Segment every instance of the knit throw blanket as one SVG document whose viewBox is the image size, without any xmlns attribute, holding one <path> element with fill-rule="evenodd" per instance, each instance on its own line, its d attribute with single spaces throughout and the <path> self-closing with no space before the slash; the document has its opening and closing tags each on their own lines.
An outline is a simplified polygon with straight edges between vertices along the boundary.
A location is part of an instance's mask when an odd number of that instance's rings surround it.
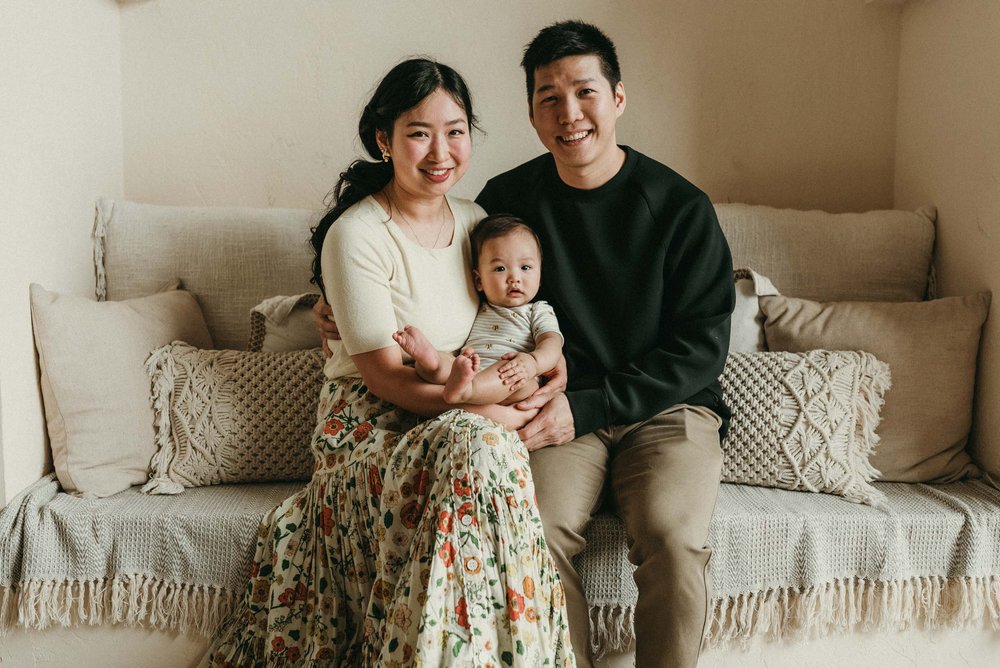
<svg viewBox="0 0 1000 668">
<path fill-rule="evenodd" d="M 714 603 L 705 643 L 714 647 L 757 637 L 790 639 L 858 630 L 900 630 L 912 627 L 984 627 L 1000 630 L 1000 492 L 985 482 L 972 481 L 947 485 L 875 484 L 889 499 L 881 509 L 847 502 L 835 496 L 723 484 L 710 533 Z M 230 485 L 189 489 L 183 495 L 153 497 L 139 494 L 135 488 L 106 499 L 84 500 L 60 493 L 53 475 L 28 488 L 0 513 L 0 632 L 17 627 L 41 629 L 51 625 L 119 623 L 210 634 L 240 596 L 253 551 L 258 523 L 265 512 L 301 487 L 301 483 Z M 597 517 L 588 533 L 589 545 L 578 561 L 591 607 L 592 637 L 598 653 L 628 650 L 633 644 L 632 614 L 637 596 L 621 523 L 611 515 Z"/>
</svg>

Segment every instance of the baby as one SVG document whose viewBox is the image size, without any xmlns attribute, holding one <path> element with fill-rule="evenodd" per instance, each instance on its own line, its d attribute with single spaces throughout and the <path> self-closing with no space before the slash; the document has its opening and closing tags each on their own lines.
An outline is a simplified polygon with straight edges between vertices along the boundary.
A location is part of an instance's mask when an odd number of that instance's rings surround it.
<svg viewBox="0 0 1000 668">
<path fill-rule="evenodd" d="M 413 358 L 418 375 L 427 382 L 444 385 L 443 397 L 448 403 L 489 404 L 496 403 L 508 405 L 528 397 L 538 389 L 537 376 L 553 369 L 560 359 L 563 340 L 552 308 L 545 301 L 532 302 L 540 284 L 541 252 L 538 236 L 520 219 L 503 213 L 486 217 L 470 232 L 475 288 L 485 296 L 463 350 L 456 356 L 436 350 L 417 327 L 408 326 L 392 335 L 394 340 Z M 510 371 L 501 376 L 500 369 L 510 364 Z"/>
</svg>

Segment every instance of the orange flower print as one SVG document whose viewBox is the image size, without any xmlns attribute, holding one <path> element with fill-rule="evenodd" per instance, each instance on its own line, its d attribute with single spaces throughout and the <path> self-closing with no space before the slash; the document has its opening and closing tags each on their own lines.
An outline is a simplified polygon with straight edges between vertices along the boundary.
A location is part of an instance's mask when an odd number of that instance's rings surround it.
<svg viewBox="0 0 1000 668">
<path fill-rule="evenodd" d="M 438 555 L 442 562 L 446 567 L 452 564 L 456 554 L 456 550 L 451 541 L 446 541 L 438 551 Z"/>
<path fill-rule="evenodd" d="M 372 431 L 372 426 L 370 422 L 364 422 L 358 426 L 355 430 L 353 434 L 355 441 L 360 442 L 364 440 Z"/>
<path fill-rule="evenodd" d="M 266 601 L 269 590 L 269 580 L 261 578 L 254 581 L 251 597 L 251 602 L 259 604 Z"/>
<path fill-rule="evenodd" d="M 416 501 L 412 501 L 403 506 L 400 512 L 400 518 L 404 527 L 411 529 L 415 528 L 419 521 L 421 514 L 421 507 Z"/>
<path fill-rule="evenodd" d="M 483 440 L 487 445 L 494 446 L 498 445 L 499 441 L 498 437 L 495 433 L 491 432 L 487 432 L 482 436 Z"/>
<path fill-rule="evenodd" d="M 344 427 L 344 423 L 340 420 L 336 418 L 332 418 L 327 420 L 324 427 L 324 433 L 329 436 L 333 436 L 340 432 Z"/>
<path fill-rule="evenodd" d="M 453 518 L 450 512 L 445 510 L 440 513 L 439 518 L 438 527 L 440 531 L 447 534 L 452 531 L 453 523 Z"/>
<path fill-rule="evenodd" d="M 301 650 L 296 646 L 292 646 L 287 649 L 285 656 L 290 663 L 295 664 L 301 657 Z"/>
<path fill-rule="evenodd" d="M 412 611 L 407 606 L 400 606 L 395 609 L 393 616 L 393 620 L 398 627 L 405 631 L 411 626 Z"/>
<path fill-rule="evenodd" d="M 377 599 L 383 601 L 387 601 L 392 593 L 392 588 L 383 579 L 379 578 L 374 584 L 372 590 L 372 595 Z"/>
<path fill-rule="evenodd" d="M 453 489 L 455 494 L 461 497 L 467 497 L 472 495 L 472 489 L 467 475 L 459 479 L 455 479 L 453 483 Z"/>
<path fill-rule="evenodd" d="M 278 602 L 283 606 L 288 607 L 294 602 L 295 598 L 295 592 L 293 588 L 287 588 L 278 596 Z M 279 638 L 274 639 L 278 640 Z M 282 643 L 284 642 L 282 639 Z"/>
<path fill-rule="evenodd" d="M 511 621 L 517 621 L 525 611 L 525 604 L 524 597 L 514 590 L 508 587 L 507 590 L 507 609 L 509 617 Z"/>
<path fill-rule="evenodd" d="M 321 519 L 321 526 L 325 536 L 330 536 L 334 527 L 332 506 L 324 506 L 322 510 Z"/>
<path fill-rule="evenodd" d="M 524 595 L 529 598 L 534 598 L 535 586 L 533 579 L 529 576 L 525 576 L 523 580 L 522 585 L 524 591 Z"/>
<path fill-rule="evenodd" d="M 271 640 L 272 649 L 275 653 L 279 653 L 285 650 L 285 639 L 281 636 L 277 636 Z"/>
<path fill-rule="evenodd" d="M 455 611 L 457 615 L 457 621 L 459 625 L 467 629 L 470 628 L 466 598 L 464 597 L 460 597 L 455 608 Z"/>
<path fill-rule="evenodd" d="M 375 495 L 380 496 L 383 488 L 382 481 L 378 466 L 372 465 L 369 469 L 368 479 L 370 489 Z"/>
</svg>

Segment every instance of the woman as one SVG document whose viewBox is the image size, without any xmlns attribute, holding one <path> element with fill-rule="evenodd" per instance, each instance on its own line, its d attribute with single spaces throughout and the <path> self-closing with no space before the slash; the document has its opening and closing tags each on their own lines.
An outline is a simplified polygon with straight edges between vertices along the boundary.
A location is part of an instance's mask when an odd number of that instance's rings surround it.
<svg viewBox="0 0 1000 668">
<path fill-rule="evenodd" d="M 416 58 L 394 67 L 378 86 L 360 119 L 359 132 L 366 151 L 378 162 L 356 161 L 340 176 L 332 208 L 313 232 L 314 273 L 334 311 L 343 341 L 333 343 L 312 444 L 317 470 L 308 486 L 263 518 L 251 577 L 244 600 L 221 631 L 207 662 L 213 665 L 457 665 L 573 665 L 561 584 L 545 544 L 533 494 L 526 449 L 512 430 L 524 425 L 534 414 L 503 406 L 469 406 L 457 411 L 442 399 L 442 387 L 421 381 L 391 337 L 404 324 L 417 324 L 438 349 L 458 350 L 470 330 L 478 305 L 470 274 L 468 230 L 485 213 L 473 203 L 446 195 L 466 171 L 475 119 L 467 86 L 454 69 Z"/>
</svg>

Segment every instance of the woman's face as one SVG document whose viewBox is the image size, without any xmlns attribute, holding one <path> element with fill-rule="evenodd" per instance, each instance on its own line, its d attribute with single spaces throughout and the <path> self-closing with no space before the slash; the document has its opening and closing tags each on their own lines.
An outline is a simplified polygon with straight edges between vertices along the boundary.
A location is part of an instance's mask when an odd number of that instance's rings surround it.
<svg viewBox="0 0 1000 668">
<path fill-rule="evenodd" d="M 425 98 L 422 102 L 396 119 L 389 146 L 394 172 L 395 188 L 415 197 L 439 197 L 448 192 L 466 172 L 471 152 L 470 129 L 466 113 L 446 91 L 438 89 Z"/>
</svg>

